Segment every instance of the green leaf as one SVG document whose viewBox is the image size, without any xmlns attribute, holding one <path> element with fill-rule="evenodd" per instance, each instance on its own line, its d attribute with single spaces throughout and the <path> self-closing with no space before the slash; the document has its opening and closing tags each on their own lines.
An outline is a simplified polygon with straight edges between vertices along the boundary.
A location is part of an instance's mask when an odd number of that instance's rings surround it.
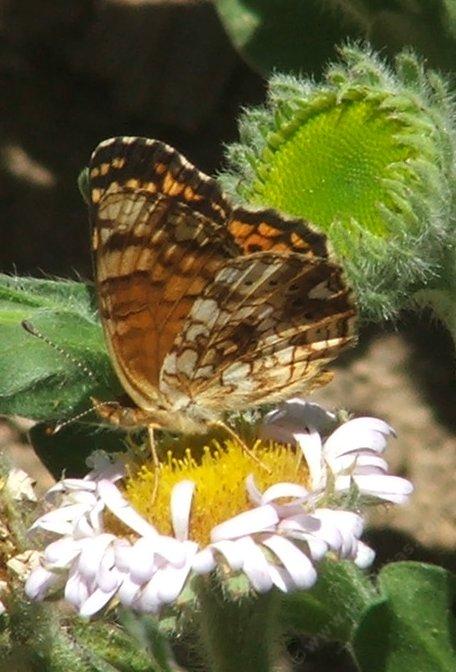
<svg viewBox="0 0 456 672">
<path fill-rule="evenodd" d="M 106 623 L 102 621 L 89 623 L 81 619 L 75 623 L 74 632 L 79 645 L 89 658 L 98 672 L 101 660 L 110 665 L 109 669 L 121 672 L 169 672 L 171 667 L 159 663 L 151 658 L 149 650 L 144 646 L 139 647 L 135 638 L 123 628 L 113 623 Z"/>
<path fill-rule="evenodd" d="M 318 0 L 216 0 L 216 8 L 227 32 L 234 45 L 250 65 L 264 74 L 268 74 L 277 69 L 286 72 L 300 72 L 319 73 L 327 60 L 335 56 L 334 45 L 347 35 L 347 31 L 342 28 L 338 13 L 326 11 L 323 3 Z"/>
<path fill-rule="evenodd" d="M 366 608 L 377 599 L 378 595 L 372 584 L 365 574 L 350 562 L 346 561 L 337 562 L 328 560 L 320 564 L 319 577 L 315 587 L 308 591 L 300 591 L 286 595 L 283 600 L 282 609 L 282 620 L 289 629 L 323 640 L 332 641 L 339 641 L 345 643 L 350 641 L 353 628 Z"/>
<path fill-rule="evenodd" d="M 120 385 L 113 371 L 105 345 L 102 330 L 97 318 L 96 303 L 93 288 L 87 284 L 70 281 L 59 281 L 18 278 L 0 275 L 0 414 L 20 414 L 36 420 L 57 421 L 92 407 L 91 397 L 112 400 L 121 393 Z M 30 325 L 28 331 L 21 325 L 25 321 Z"/>
<path fill-rule="evenodd" d="M 125 452 L 125 436 L 116 428 L 103 427 L 80 423 L 71 423 L 54 434 L 49 432 L 49 426 L 43 423 L 36 424 L 30 431 L 30 438 L 35 451 L 40 459 L 56 480 L 59 480 L 64 472 L 66 477 L 81 477 L 87 474 L 86 460 L 93 451 L 102 450 L 109 453 L 114 452 Z"/>
<path fill-rule="evenodd" d="M 401 672 L 412 670 L 419 672 L 453 672 L 456 668 L 456 622 L 454 614 L 454 601 L 456 593 L 456 578 L 443 568 L 414 562 L 402 562 L 388 565 L 380 572 L 379 583 L 383 596 L 367 609 L 356 630 L 353 640 L 353 650 L 362 672 Z"/>
</svg>

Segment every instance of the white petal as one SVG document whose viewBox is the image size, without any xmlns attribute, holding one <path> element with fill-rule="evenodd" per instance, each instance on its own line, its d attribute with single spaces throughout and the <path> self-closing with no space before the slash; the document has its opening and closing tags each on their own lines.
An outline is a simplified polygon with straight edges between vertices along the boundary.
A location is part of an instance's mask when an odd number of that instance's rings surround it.
<svg viewBox="0 0 456 672">
<path fill-rule="evenodd" d="M 274 585 L 280 590 L 285 593 L 290 592 L 297 588 L 293 581 L 291 577 L 288 573 L 284 567 L 269 564 L 269 572 Z"/>
<path fill-rule="evenodd" d="M 314 516 L 306 513 L 301 512 L 300 514 L 292 515 L 280 521 L 278 528 L 281 531 L 286 532 L 290 530 L 306 532 L 317 532 L 321 526 L 321 521 Z"/>
<path fill-rule="evenodd" d="M 335 487 L 338 492 L 350 489 L 352 479 L 362 494 L 374 497 L 395 503 L 400 504 L 407 502 L 409 496 L 413 491 L 413 485 L 407 480 L 400 477 L 382 474 L 361 475 L 352 477 L 346 476 L 338 476 L 335 481 Z"/>
<path fill-rule="evenodd" d="M 157 570 L 156 574 L 152 578 L 141 591 L 134 602 L 132 606 L 146 613 L 156 613 L 159 609 L 162 603 L 158 596 L 158 589 L 161 579 L 161 574 L 163 570 Z"/>
<path fill-rule="evenodd" d="M 243 555 L 241 549 L 238 547 L 237 543 L 230 540 L 223 540 L 221 541 L 215 542 L 211 545 L 214 549 L 222 554 L 225 558 L 231 570 L 235 572 L 241 570 L 243 563 Z"/>
<path fill-rule="evenodd" d="M 364 542 L 359 541 L 358 544 L 356 556 L 354 560 L 355 563 L 359 568 L 364 569 L 368 568 L 371 565 L 375 558 L 375 553 L 370 547 L 363 543 Z"/>
<path fill-rule="evenodd" d="M 277 408 L 270 412 L 264 417 L 262 425 L 260 428 L 260 437 L 280 441 L 287 443 L 294 443 L 294 434 L 305 432 L 310 427 L 314 427 L 321 433 L 327 433 L 334 426 L 336 419 L 335 415 L 326 411 L 318 405 L 298 398 L 294 398 L 283 403 Z"/>
<path fill-rule="evenodd" d="M 149 581 L 157 569 L 155 558 L 155 539 L 149 537 L 145 538 L 144 537 L 137 540 L 133 545 L 127 554 L 129 561 L 129 570 L 132 581 L 140 585 Z"/>
<path fill-rule="evenodd" d="M 295 438 L 305 458 L 309 471 L 310 480 L 312 489 L 317 489 L 322 484 L 324 477 L 322 454 L 322 445 L 320 435 L 314 429 L 308 433 L 299 433 L 295 434 Z"/>
<path fill-rule="evenodd" d="M 85 513 L 87 507 L 77 504 L 73 505 L 62 507 L 49 512 L 37 519 L 30 529 L 31 530 L 39 528 L 59 534 L 70 535 L 73 530 L 73 521 L 76 520 Z"/>
<path fill-rule="evenodd" d="M 25 584 L 25 592 L 28 597 L 33 600 L 43 600 L 49 589 L 60 582 L 61 582 L 61 578 L 57 573 L 49 571 L 42 566 L 38 566 L 30 574 Z"/>
<path fill-rule="evenodd" d="M 304 500 L 308 494 L 307 488 L 295 483 L 279 482 L 269 487 L 263 494 L 261 504 L 263 505 L 268 504 L 279 498 L 295 498 Z"/>
<path fill-rule="evenodd" d="M 132 557 L 132 547 L 130 543 L 126 540 L 121 538 L 114 539 L 113 545 L 115 556 L 115 564 L 119 570 L 125 572 L 129 570 Z"/>
<path fill-rule="evenodd" d="M 175 485 L 171 494 L 171 501 L 170 505 L 172 524 L 175 536 L 177 540 L 182 541 L 188 539 L 189 521 L 195 485 L 192 481 L 184 480 Z"/>
<path fill-rule="evenodd" d="M 215 569 L 216 565 L 216 561 L 212 550 L 210 547 L 206 547 L 206 548 L 196 554 L 193 559 L 192 564 L 192 569 L 195 573 L 203 575 L 209 573 Z"/>
<path fill-rule="evenodd" d="M 193 557 L 197 549 L 197 545 L 191 542 L 187 542 L 189 546 L 187 550 L 188 554 L 187 561 L 183 567 L 178 568 L 171 566 L 166 567 L 165 569 L 161 570 L 161 578 L 158 590 L 158 597 L 164 604 L 173 602 L 179 595 L 182 590 L 191 569 Z"/>
<path fill-rule="evenodd" d="M 316 563 L 322 560 L 328 551 L 329 547 L 327 543 L 322 539 L 309 533 L 308 535 L 304 533 L 301 538 L 305 541 L 308 547 L 310 556 Z"/>
<path fill-rule="evenodd" d="M 101 610 L 113 596 L 116 592 L 117 588 L 109 592 L 105 592 L 101 589 L 97 588 L 81 605 L 79 609 L 79 614 L 83 617 L 89 617 L 95 614 Z"/>
<path fill-rule="evenodd" d="M 244 512 L 220 524 L 212 529 L 211 534 L 211 540 L 212 542 L 235 538 L 261 531 L 266 531 L 277 523 L 279 519 L 275 508 L 271 505 L 264 505 Z"/>
<path fill-rule="evenodd" d="M 317 577 L 316 571 L 308 557 L 301 551 L 290 541 L 277 535 L 274 535 L 261 542 L 266 546 L 278 557 L 298 588 L 308 589 L 315 583 Z"/>
<path fill-rule="evenodd" d="M 115 558 L 114 550 L 111 544 L 106 551 L 101 561 L 96 577 L 96 584 L 103 592 L 110 592 L 117 589 L 119 587 L 122 577 L 121 572 L 114 566 Z"/>
<path fill-rule="evenodd" d="M 351 470 L 354 466 L 356 473 L 359 469 L 370 468 L 378 469 L 384 472 L 388 471 L 388 466 L 387 462 L 373 451 L 363 450 L 364 451 L 358 450 L 359 451 L 349 452 L 335 458 L 331 458 L 328 463 L 334 473 Z"/>
<path fill-rule="evenodd" d="M 46 562 L 63 568 L 73 561 L 80 552 L 81 550 L 81 544 L 73 539 L 72 537 L 65 537 L 48 545 L 44 552 L 44 557 Z"/>
<path fill-rule="evenodd" d="M 330 458 L 355 450 L 360 449 L 367 448 L 376 452 L 382 452 L 386 446 L 387 438 L 391 435 L 395 435 L 393 429 L 385 422 L 379 419 L 373 418 L 356 418 L 345 423 L 336 429 L 326 441 L 324 447 L 324 453 Z"/>
<path fill-rule="evenodd" d="M 58 482 L 46 491 L 46 499 L 50 495 L 57 493 L 65 492 L 75 490 L 90 491 L 94 492 L 96 489 L 96 483 L 91 481 L 87 481 L 83 479 L 68 478 Z"/>
<path fill-rule="evenodd" d="M 78 539 L 83 539 L 98 536 L 98 531 L 94 530 L 89 520 L 86 515 L 82 515 L 78 520 L 74 522 L 73 527 L 73 536 Z"/>
<path fill-rule="evenodd" d="M 253 474 L 247 476 L 245 483 L 246 487 L 247 493 L 249 497 L 250 501 L 256 505 L 260 505 L 262 502 L 262 493 L 256 485 Z"/>
<path fill-rule="evenodd" d="M 171 537 L 163 535 L 157 535 L 154 539 L 154 546 L 156 554 L 176 567 L 180 567 L 185 563 L 187 556 L 187 545 L 194 542 L 181 542 Z"/>
<path fill-rule="evenodd" d="M 313 536 L 318 537 L 327 544 L 330 548 L 336 552 L 339 552 L 342 547 L 343 543 L 343 537 L 341 533 L 337 528 L 331 521 L 321 520 L 321 524 L 318 531 L 314 532 Z M 314 516 L 318 518 L 317 512 Z"/>
<path fill-rule="evenodd" d="M 120 520 L 125 524 L 142 536 L 154 536 L 158 534 L 155 528 L 142 517 L 132 506 L 121 493 L 114 484 L 106 480 L 101 480 L 98 485 L 98 491 L 107 508 Z"/>
<path fill-rule="evenodd" d="M 98 536 L 84 540 L 81 546 L 81 553 L 78 562 L 78 569 L 83 577 L 89 580 L 94 578 L 96 575 L 103 557 L 107 548 L 115 538 L 113 534 L 102 534 Z"/>
<path fill-rule="evenodd" d="M 69 577 L 65 586 L 65 592 L 64 590 L 65 599 L 78 609 L 89 596 L 89 592 L 88 585 L 78 572 L 73 572 Z"/>
<path fill-rule="evenodd" d="M 273 584 L 269 569 L 268 563 L 261 549 L 249 537 L 245 537 L 236 541 L 236 543 L 243 556 L 243 570 L 252 585 L 257 592 L 262 593 L 266 592 L 271 589 Z"/>
<path fill-rule="evenodd" d="M 124 575 L 120 586 L 118 592 L 118 597 L 121 603 L 125 606 L 131 606 L 132 604 L 138 596 L 140 589 L 140 585 L 132 581 L 130 576 Z"/>
<path fill-rule="evenodd" d="M 96 504 L 91 510 L 89 514 L 89 519 L 92 529 L 93 527 L 94 532 L 98 534 L 102 533 L 103 529 L 103 521 L 104 501 L 99 500 Z"/>
</svg>

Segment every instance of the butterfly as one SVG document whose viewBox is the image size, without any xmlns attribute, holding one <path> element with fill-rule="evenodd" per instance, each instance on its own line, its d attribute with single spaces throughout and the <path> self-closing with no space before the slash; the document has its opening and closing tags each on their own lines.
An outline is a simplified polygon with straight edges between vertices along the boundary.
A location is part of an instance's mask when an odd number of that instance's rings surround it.
<svg viewBox="0 0 456 672">
<path fill-rule="evenodd" d="M 157 140 L 134 137 L 119 137 L 106 140 L 95 149 L 90 162 L 88 189 L 96 283 L 102 325 L 113 366 L 130 402 L 101 406 L 99 413 L 118 425 L 158 427 L 184 433 L 203 432 L 227 413 L 277 402 L 327 383 L 332 376 L 323 367 L 356 339 L 356 306 L 340 265 L 329 257 L 326 238 L 301 219 L 289 218 L 271 209 L 252 209 L 232 205 L 215 180 L 199 171 L 176 150 Z"/>
</svg>

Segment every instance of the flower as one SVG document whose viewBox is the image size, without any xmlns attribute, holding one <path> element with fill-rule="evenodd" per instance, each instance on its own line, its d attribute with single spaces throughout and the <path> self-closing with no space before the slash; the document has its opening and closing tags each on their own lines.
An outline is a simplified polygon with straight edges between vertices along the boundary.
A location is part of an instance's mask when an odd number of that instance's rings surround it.
<svg viewBox="0 0 456 672">
<path fill-rule="evenodd" d="M 61 537 L 46 547 L 40 566 L 31 572 L 25 590 L 31 599 L 42 599 L 52 590 L 64 585 L 65 597 L 84 617 L 96 613 L 114 598 L 126 606 L 152 614 L 179 599 L 191 578 L 218 570 L 227 575 L 242 573 L 256 592 L 266 592 L 274 586 L 285 592 L 309 588 L 316 582 L 318 562 L 325 556 L 350 559 L 363 568 L 372 562 L 374 554 L 360 539 L 364 523 L 359 507 L 363 499 L 404 502 L 413 487 L 409 482 L 386 474 L 387 464 L 380 456 L 392 431 L 384 422 L 370 418 L 352 420 L 341 425 L 324 442 L 320 435 L 335 423 L 335 417 L 312 404 L 294 398 L 267 415 L 260 430 L 264 437 L 275 435 L 294 444 L 299 450 L 265 441 L 255 443 L 256 464 L 233 439 L 212 450 L 206 448 L 198 463 L 189 452 L 182 460 L 171 456 L 160 467 L 158 495 L 153 502 L 148 501 L 146 486 L 151 494 L 154 475 L 145 465 L 134 474 L 120 463 L 98 453 L 92 463 L 93 469 L 84 479 L 65 479 L 49 490 L 48 498 L 59 496 L 62 502 L 35 522 L 32 528 L 48 530 Z M 357 490 L 356 511 L 344 502 L 355 486 Z M 280 477 L 267 474 L 263 466 L 275 464 Z"/>
<path fill-rule="evenodd" d="M 286 402 L 265 416 L 262 432 L 263 438 L 274 438 L 282 441 L 298 443 L 305 457 L 309 469 L 312 489 L 316 493 L 323 493 L 328 486 L 328 477 L 334 478 L 334 490 L 339 493 L 348 492 L 351 484 L 355 485 L 362 496 L 375 499 L 382 499 L 393 503 L 404 504 L 414 488 L 407 479 L 388 474 L 388 464 L 381 456 L 386 447 L 388 436 L 395 436 L 394 430 L 385 422 L 377 418 L 363 417 L 350 420 L 341 425 L 323 442 L 321 436 L 322 428 L 328 428 L 336 423 L 336 416 L 325 411 L 317 405 L 296 398 Z"/>
</svg>

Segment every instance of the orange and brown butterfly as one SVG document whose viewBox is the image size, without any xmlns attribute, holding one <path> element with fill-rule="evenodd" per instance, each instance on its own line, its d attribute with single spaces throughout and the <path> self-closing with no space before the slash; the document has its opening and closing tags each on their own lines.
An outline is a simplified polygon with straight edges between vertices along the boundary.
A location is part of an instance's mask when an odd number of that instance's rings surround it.
<svg viewBox="0 0 456 672">
<path fill-rule="evenodd" d="M 270 209 L 256 210 L 232 206 L 215 180 L 201 173 L 174 149 L 159 141 L 135 137 L 117 137 L 102 142 L 93 153 L 89 170 L 89 191 L 96 279 L 101 317 L 110 356 L 118 376 L 133 405 L 109 405 L 99 408 L 103 416 L 118 424 L 160 427 L 179 432 L 203 432 L 230 411 L 238 411 L 283 400 L 328 382 L 331 376 L 323 368 L 355 339 L 356 307 L 340 266 L 329 258 L 325 236 L 311 229 L 303 220 L 290 219 Z"/>
</svg>

